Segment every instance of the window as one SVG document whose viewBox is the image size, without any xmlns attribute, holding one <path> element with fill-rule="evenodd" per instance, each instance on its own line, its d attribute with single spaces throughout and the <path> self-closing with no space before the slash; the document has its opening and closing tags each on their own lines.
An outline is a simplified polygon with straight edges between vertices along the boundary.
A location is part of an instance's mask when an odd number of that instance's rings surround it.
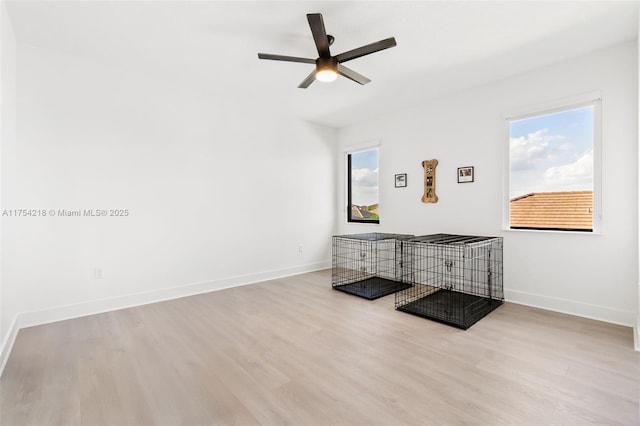
<svg viewBox="0 0 640 426">
<path fill-rule="evenodd" d="M 509 229 L 522 229 L 591 232 L 599 230 L 598 200 L 599 136 L 599 101 L 589 101 L 540 113 L 524 115 L 508 119 L 509 132 L 508 203 Z"/>
<path fill-rule="evenodd" d="M 353 152 L 347 154 L 347 218 L 348 222 L 371 223 L 379 223 L 379 207 L 378 148 L 374 148 L 361 151 Z"/>
</svg>

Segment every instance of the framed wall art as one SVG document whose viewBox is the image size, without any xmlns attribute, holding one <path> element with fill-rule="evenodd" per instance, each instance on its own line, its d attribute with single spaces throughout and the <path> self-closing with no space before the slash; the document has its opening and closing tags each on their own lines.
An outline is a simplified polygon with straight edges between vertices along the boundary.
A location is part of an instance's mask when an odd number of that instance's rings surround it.
<svg viewBox="0 0 640 426">
<path fill-rule="evenodd" d="M 460 183 L 467 183 L 474 182 L 474 167 L 472 166 L 468 166 L 466 167 L 459 167 L 457 170 L 457 182 Z"/>
<path fill-rule="evenodd" d="M 406 187 L 407 185 L 407 175 L 406 173 L 404 174 L 395 174 L 395 187 L 397 188 Z"/>
</svg>

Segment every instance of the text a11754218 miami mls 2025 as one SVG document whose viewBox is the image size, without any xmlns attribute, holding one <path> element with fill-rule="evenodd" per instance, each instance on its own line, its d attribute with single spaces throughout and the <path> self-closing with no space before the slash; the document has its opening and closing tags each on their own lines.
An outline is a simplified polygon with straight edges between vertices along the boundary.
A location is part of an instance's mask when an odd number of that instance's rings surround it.
<svg viewBox="0 0 640 426">
<path fill-rule="evenodd" d="M 5 209 L 1 211 L 0 217 L 5 217 L 126 217 L 130 215 L 130 209 Z"/>
</svg>

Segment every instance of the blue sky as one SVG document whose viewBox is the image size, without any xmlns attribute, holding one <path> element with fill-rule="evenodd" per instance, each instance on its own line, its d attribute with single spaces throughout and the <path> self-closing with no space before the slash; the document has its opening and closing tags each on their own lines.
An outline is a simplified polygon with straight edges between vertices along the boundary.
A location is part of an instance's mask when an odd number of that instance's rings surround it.
<svg viewBox="0 0 640 426">
<path fill-rule="evenodd" d="M 510 122 L 510 197 L 512 198 L 532 192 L 593 190 L 593 105 L 579 108 Z"/>
<path fill-rule="evenodd" d="M 352 185 L 352 204 L 362 206 L 375 204 L 379 202 L 378 189 L 378 148 L 369 150 L 351 153 Z"/>
<path fill-rule="evenodd" d="M 378 149 L 371 149 L 371 150 L 356 152 L 358 153 L 353 153 L 351 160 L 352 160 L 352 169 L 361 169 L 365 168 L 371 170 L 378 169 Z"/>
</svg>

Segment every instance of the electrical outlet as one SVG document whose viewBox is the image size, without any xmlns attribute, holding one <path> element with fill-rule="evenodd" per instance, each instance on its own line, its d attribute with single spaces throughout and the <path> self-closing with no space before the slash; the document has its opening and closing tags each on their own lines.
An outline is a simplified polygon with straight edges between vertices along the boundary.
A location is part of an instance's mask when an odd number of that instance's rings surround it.
<svg viewBox="0 0 640 426">
<path fill-rule="evenodd" d="M 298 253 L 303 253 L 303 246 L 304 245 L 300 244 L 298 246 Z"/>
<path fill-rule="evenodd" d="M 102 279 L 103 277 L 102 269 L 97 267 L 95 268 L 94 269 L 94 278 L 95 280 Z"/>
</svg>

